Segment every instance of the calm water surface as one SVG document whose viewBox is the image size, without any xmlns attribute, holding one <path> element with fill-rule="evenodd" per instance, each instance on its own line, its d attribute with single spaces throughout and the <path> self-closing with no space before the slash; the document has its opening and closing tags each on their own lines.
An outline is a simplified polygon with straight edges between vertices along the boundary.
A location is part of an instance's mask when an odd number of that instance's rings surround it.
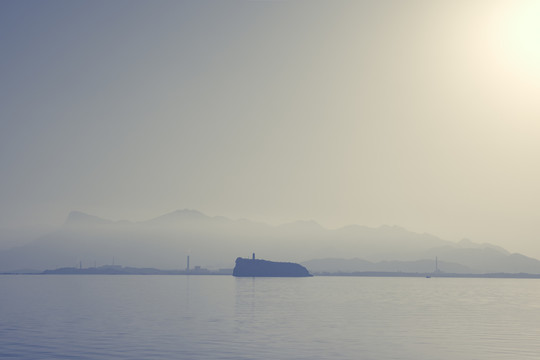
<svg viewBox="0 0 540 360">
<path fill-rule="evenodd" d="M 0 276 L 0 359 L 416 359 L 540 359 L 540 280 L 502 279 L 378 278 L 355 277 L 273 278 L 235 278 L 228 276 L 21 276 Z"/>
</svg>

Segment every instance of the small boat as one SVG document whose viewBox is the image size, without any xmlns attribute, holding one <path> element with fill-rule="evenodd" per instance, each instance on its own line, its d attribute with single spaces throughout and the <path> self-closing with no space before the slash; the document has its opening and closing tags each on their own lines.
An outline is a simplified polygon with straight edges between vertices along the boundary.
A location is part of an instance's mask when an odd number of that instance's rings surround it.
<svg viewBox="0 0 540 360">
<path fill-rule="evenodd" d="M 431 275 L 426 275 L 426 278 L 431 278 Z"/>
</svg>

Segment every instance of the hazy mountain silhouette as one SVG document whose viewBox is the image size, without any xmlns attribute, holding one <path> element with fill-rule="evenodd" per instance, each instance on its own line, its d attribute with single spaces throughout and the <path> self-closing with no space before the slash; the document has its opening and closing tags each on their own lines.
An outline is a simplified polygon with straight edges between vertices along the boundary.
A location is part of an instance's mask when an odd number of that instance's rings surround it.
<svg viewBox="0 0 540 360">
<path fill-rule="evenodd" d="M 112 221 L 104 219 L 78 211 L 73 211 L 69 213 L 69 214 L 65 222 L 65 226 L 85 226 L 108 225 L 113 223 Z"/>
<path fill-rule="evenodd" d="M 489 248 L 497 251 L 502 253 L 506 255 L 510 255 L 510 252 L 503 248 L 502 247 L 487 243 L 479 244 L 475 243 L 468 239 L 462 239 L 461 241 L 457 243 L 458 247 L 463 248 L 481 248 L 479 249 Z"/>
<path fill-rule="evenodd" d="M 156 223 L 174 225 L 178 225 L 179 223 L 194 222 L 207 221 L 213 219 L 209 217 L 196 210 L 185 209 L 183 210 L 178 210 L 158 217 L 150 220 L 149 219 L 148 223 Z"/>
<path fill-rule="evenodd" d="M 435 259 L 425 259 L 413 261 L 390 261 L 372 262 L 356 258 L 350 259 L 336 259 L 328 258 L 326 259 L 316 259 L 307 261 L 302 263 L 310 272 L 390 272 L 431 273 L 435 271 Z M 452 263 L 444 261 L 439 261 L 438 264 L 439 269 L 444 269 L 445 272 L 452 273 L 478 273 L 478 271 L 456 263 Z"/>
<path fill-rule="evenodd" d="M 174 269 L 186 268 L 186 255 L 191 254 L 191 266 L 199 265 L 211 268 L 234 267 L 234 259 L 240 256 L 248 257 L 253 251 L 262 258 L 278 261 L 304 262 L 311 271 L 402 271 L 433 269 L 435 256 L 439 257 L 439 269 L 448 272 L 519 272 L 540 273 L 540 261 L 522 255 L 510 254 L 502 248 L 488 244 L 477 244 L 467 240 L 456 243 L 444 240 L 429 234 L 420 234 L 395 226 L 383 226 L 376 228 L 354 225 L 333 230 L 324 228 L 314 221 L 300 221 L 276 226 L 244 220 L 233 220 L 222 216 L 211 217 L 195 210 L 186 209 L 175 211 L 143 222 L 113 221 L 75 211 L 70 213 L 62 227 L 32 242 L 0 252 L 0 271 L 26 268 L 42 270 L 68 266 L 77 266 L 81 260 L 84 267 L 112 264 L 114 258 L 117 265 Z M 326 259 L 326 261 L 308 262 L 313 259 Z M 353 258 L 357 260 L 335 260 Z"/>
</svg>

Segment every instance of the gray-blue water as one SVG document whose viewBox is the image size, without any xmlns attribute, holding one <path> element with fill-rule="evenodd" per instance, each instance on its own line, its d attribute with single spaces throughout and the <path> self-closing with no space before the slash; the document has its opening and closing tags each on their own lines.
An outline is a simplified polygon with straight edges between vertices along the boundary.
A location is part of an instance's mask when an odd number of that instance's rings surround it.
<svg viewBox="0 0 540 360">
<path fill-rule="evenodd" d="M 343 359 L 540 359 L 540 280 L 499 279 L 381 278 L 355 277 L 274 278 L 235 278 L 228 276 L 0 276 L 0 359 Z"/>
</svg>

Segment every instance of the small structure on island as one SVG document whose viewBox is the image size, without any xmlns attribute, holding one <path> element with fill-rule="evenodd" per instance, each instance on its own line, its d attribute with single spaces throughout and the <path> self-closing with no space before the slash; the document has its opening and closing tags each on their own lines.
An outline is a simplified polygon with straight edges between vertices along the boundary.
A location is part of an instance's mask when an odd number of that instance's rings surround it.
<svg viewBox="0 0 540 360">
<path fill-rule="evenodd" d="M 238 257 L 233 272 L 233 276 L 238 277 L 310 277 L 312 276 L 305 267 L 297 263 L 285 262 L 276 262 L 254 258 L 256 257 L 254 252 L 251 259 Z"/>
</svg>

